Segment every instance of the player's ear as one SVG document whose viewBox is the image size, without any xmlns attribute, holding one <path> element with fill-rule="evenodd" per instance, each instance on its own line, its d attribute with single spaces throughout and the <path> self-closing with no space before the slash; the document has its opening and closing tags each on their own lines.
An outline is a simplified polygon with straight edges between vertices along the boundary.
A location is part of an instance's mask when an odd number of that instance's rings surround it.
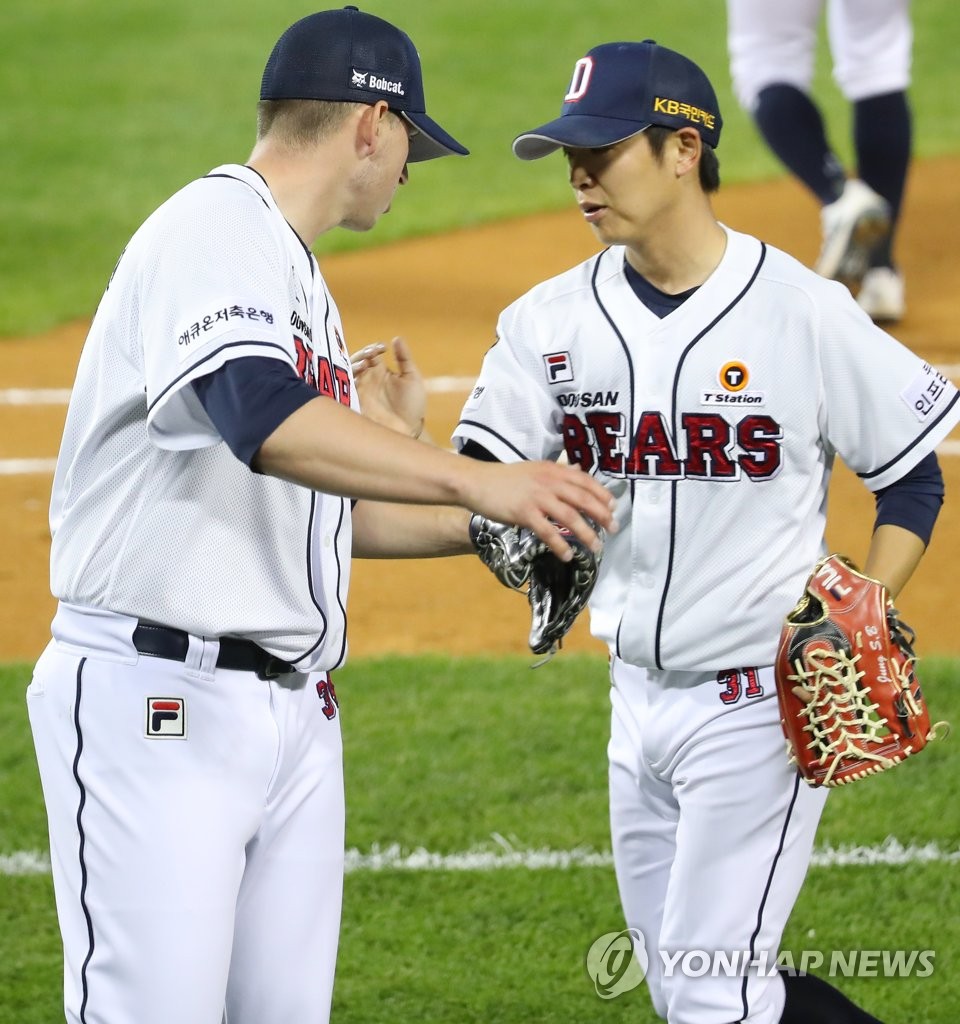
<svg viewBox="0 0 960 1024">
<path fill-rule="evenodd" d="M 675 172 L 678 178 L 696 170 L 702 151 L 702 140 L 698 131 L 691 127 L 685 127 L 676 131 L 673 135 L 672 140 L 674 144 Z"/>
<path fill-rule="evenodd" d="M 357 124 L 356 139 L 358 155 L 365 156 L 369 155 L 376 150 L 381 134 L 387 128 L 386 121 L 389 110 L 388 104 L 382 100 L 378 100 L 375 104 L 363 106 Z"/>
</svg>

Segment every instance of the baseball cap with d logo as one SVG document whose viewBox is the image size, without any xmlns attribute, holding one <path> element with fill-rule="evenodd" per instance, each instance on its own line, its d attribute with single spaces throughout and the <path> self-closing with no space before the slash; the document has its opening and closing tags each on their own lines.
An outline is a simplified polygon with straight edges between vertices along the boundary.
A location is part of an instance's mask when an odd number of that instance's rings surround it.
<svg viewBox="0 0 960 1024">
<path fill-rule="evenodd" d="M 360 11 L 354 5 L 338 10 L 323 11 L 302 18 L 287 29 L 276 43 L 263 72 L 260 100 L 307 99 L 356 102 L 372 104 L 384 99 L 391 108 L 417 129 L 410 142 L 409 163 L 453 154 L 466 155 L 468 151 L 426 114 L 420 58 L 409 36 L 385 20 Z"/>
<path fill-rule="evenodd" d="M 513 142 L 513 151 L 520 159 L 531 160 L 542 157 L 562 147 L 579 148 L 601 148 L 625 140 L 654 124 L 677 129 L 689 126 L 698 129 L 704 143 L 714 148 L 718 145 L 722 121 L 715 92 L 704 72 L 690 59 L 651 40 L 640 42 L 618 42 L 599 45 L 578 60 L 558 118 L 518 136 Z"/>
</svg>

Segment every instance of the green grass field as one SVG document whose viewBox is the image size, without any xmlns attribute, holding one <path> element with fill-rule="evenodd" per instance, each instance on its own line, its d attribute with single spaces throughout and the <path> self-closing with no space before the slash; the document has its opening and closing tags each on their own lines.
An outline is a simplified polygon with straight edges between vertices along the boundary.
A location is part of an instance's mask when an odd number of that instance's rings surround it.
<svg viewBox="0 0 960 1024">
<path fill-rule="evenodd" d="M 0 5 L 0 32 L 6 56 L 0 67 L 4 114 L 0 122 L 0 220 L 5 228 L 0 257 L 0 337 L 40 332 L 68 319 L 91 316 L 119 252 L 141 220 L 171 192 L 219 163 L 245 160 L 250 151 L 260 75 L 270 48 L 285 27 L 311 9 L 289 0 L 272 3 L 178 0 L 48 0 Z M 481 5 L 439 0 L 373 0 L 363 8 L 394 21 L 409 32 L 423 55 L 428 110 L 473 150 L 469 159 L 446 159 L 416 168 L 391 213 L 367 236 L 335 231 L 321 242 L 322 252 L 373 244 L 563 205 L 568 199 L 559 157 L 525 165 L 511 156 L 509 146 L 514 135 L 555 115 L 575 60 L 597 42 L 650 37 L 684 51 L 703 65 L 715 83 L 726 124 L 719 153 L 725 182 L 749 180 L 782 173 L 731 96 L 725 37 L 726 13 L 722 0 L 648 0 L 641 4 L 602 0 L 584 6 L 572 0 L 485 0 Z M 960 14 L 952 0 L 926 0 L 914 5 L 916 25 L 914 102 L 918 156 L 957 151 L 960 146 L 960 94 L 953 42 L 960 33 Z M 839 152 L 849 156 L 849 115 L 821 59 L 816 84 Z"/>
<path fill-rule="evenodd" d="M 562 655 L 534 673 L 525 659 L 459 659 L 436 656 L 358 660 L 338 675 L 345 741 L 349 847 L 369 859 L 347 875 L 334 1024 L 399 1024 L 417 1019 L 434 1024 L 533 1022 L 575 1024 L 586 1020 L 654 1024 L 643 987 L 604 1002 L 595 993 L 585 969 L 585 952 L 596 937 L 622 927 L 611 866 L 477 869 L 395 866 L 373 871 L 368 862 L 372 851 L 405 855 L 421 850 L 446 858 L 472 851 L 607 851 L 605 739 L 609 722 L 605 663 L 592 655 Z M 900 770 L 830 796 L 818 847 L 879 846 L 891 835 L 904 846 L 935 847 L 941 859 L 906 865 L 813 867 L 783 943 L 798 958 L 805 951 L 914 950 L 935 951 L 931 977 L 843 978 L 843 988 L 890 1024 L 953 1024 L 960 999 L 957 965 L 960 925 L 956 913 L 960 827 L 956 808 L 960 750 L 955 739 L 933 746 Z M 61 967 L 50 877 L 44 873 L 0 878 L 0 1024 L 49 1024 L 59 1018 Z M 41 798 L 24 706 L 29 667 L 16 665 L 0 673 L 0 856 L 47 849 Z M 960 721 L 956 664 L 934 659 L 921 672 L 936 716 Z"/>
</svg>

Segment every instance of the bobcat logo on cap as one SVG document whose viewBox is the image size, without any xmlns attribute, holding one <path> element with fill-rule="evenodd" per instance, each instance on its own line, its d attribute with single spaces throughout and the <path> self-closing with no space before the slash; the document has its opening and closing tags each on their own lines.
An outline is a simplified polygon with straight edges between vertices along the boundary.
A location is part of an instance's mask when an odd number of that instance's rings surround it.
<svg viewBox="0 0 960 1024">
<path fill-rule="evenodd" d="M 399 96 L 406 96 L 402 81 L 386 78 L 379 75 L 374 71 L 360 72 L 355 67 L 352 71 L 351 87 L 367 89 Z"/>
</svg>

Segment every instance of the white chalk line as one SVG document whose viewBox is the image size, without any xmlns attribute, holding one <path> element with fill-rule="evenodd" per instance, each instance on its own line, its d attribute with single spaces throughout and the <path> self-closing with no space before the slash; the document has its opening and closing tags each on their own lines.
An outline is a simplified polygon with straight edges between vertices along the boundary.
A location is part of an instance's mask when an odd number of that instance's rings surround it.
<svg viewBox="0 0 960 1024">
<path fill-rule="evenodd" d="M 0 390 L 0 406 L 25 406 L 64 405 L 69 403 L 71 389 L 37 389 L 11 388 Z M 49 475 L 55 471 L 56 458 L 13 459 L 0 459 L 0 476 Z M 476 378 L 459 376 L 438 376 L 425 379 L 426 390 L 432 394 L 465 394 L 474 386 Z M 936 448 L 939 455 L 951 457 L 960 456 L 960 440 L 945 440 Z M 937 368 L 945 375 L 951 378 L 960 378 L 960 364 L 950 364 Z"/>
<path fill-rule="evenodd" d="M 7 389 L 0 389 L 0 405 L 21 406 L 54 405 L 67 405 L 71 394 L 70 388 L 59 389 L 41 388 L 42 389 L 11 388 Z"/>
<path fill-rule="evenodd" d="M 39 459 L 0 459 L 0 476 L 45 475 L 51 475 L 55 472 L 56 458 Z"/>
<path fill-rule="evenodd" d="M 345 871 L 349 874 L 387 871 L 428 872 L 445 872 L 515 870 L 567 870 L 573 868 L 612 868 L 613 860 L 610 851 L 579 847 L 568 850 L 543 848 L 531 849 L 520 847 L 498 835 L 493 835 L 494 843 L 465 851 L 443 854 L 421 848 L 406 849 L 397 844 L 374 844 L 366 853 L 352 847 L 345 852 Z M 933 842 L 924 844 L 903 844 L 891 836 L 878 845 L 860 846 L 846 844 L 816 848 L 810 862 L 813 868 L 861 867 L 941 863 L 960 864 L 960 850 L 948 850 Z M 51 871 L 48 852 L 33 850 L 0 855 L 0 876 L 46 875 Z"/>
<path fill-rule="evenodd" d="M 9 388 L 0 390 L 0 406 L 67 405 L 71 395 L 71 388 Z M 426 390 L 430 393 L 467 393 L 476 383 L 476 376 L 437 376 L 425 379 Z M 938 371 L 952 379 L 960 378 L 960 363 L 938 366 Z"/>
<path fill-rule="evenodd" d="M 22 407 L 29 406 L 62 406 L 69 403 L 71 389 L 39 389 L 9 388 L 0 390 L 0 406 Z M 10 458 L 0 460 L 0 476 L 52 475 L 55 470 L 56 458 Z M 466 394 L 475 384 L 475 377 L 441 376 L 427 379 L 425 383 L 428 392 L 434 394 Z"/>
<path fill-rule="evenodd" d="M 21 388 L 0 389 L 0 406 L 26 406 L 67 405 L 71 395 L 71 388 L 41 388 L 37 389 Z M 431 393 L 465 393 L 471 389 L 476 381 L 476 377 L 440 376 L 425 379 L 426 390 Z"/>
</svg>

